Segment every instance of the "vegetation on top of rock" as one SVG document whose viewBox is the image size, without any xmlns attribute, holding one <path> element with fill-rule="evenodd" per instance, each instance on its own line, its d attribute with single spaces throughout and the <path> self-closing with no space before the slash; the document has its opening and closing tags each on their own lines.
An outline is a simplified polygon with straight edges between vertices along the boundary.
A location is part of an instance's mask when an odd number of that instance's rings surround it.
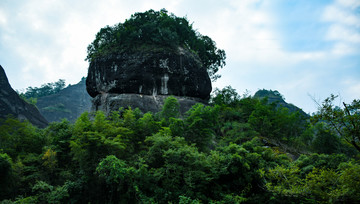
<svg viewBox="0 0 360 204">
<path fill-rule="evenodd" d="M 298 111 L 303 117 L 307 118 L 310 116 L 307 114 L 301 109 L 294 105 L 290 103 L 285 102 L 285 98 L 284 97 L 279 91 L 275 90 L 274 91 L 272 90 L 260 89 L 262 90 L 258 90 L 254 95 L 254 98 L 262 99 L 266 98 L 268 103 L 269 104 L 270 104 L 274 103 L 278 108 L 280 107 L 284 107 L 288 109 L 289 109 L 290 112 L 296 112 Z"/>
<path fill-rule="evenodd" d="M 20 93 L 19 96 L 28 101 L 32 101 L 32 100 L 37 98 L 54 94 L 58 93 L 60 91 L 65 88 L 65 81 L 64 79 L 60 79 L 56 82 L 54 82 L 41 85 L 41 87 L 31 87 L 31 86 L 27 88 L 25 93 Z"/>
<path fill-rule="evenodd" d="M 258 90 L 254 95 L 255 98 L 262 98 L 266 97 L 270 98 L 274 98 L 278 100 L 282 100 L 285 101 L 285 99 L 282 94 L 281 94 L 276 90 L 271 90 L 261 89 L 263 90 Z"/>
<path fill-rule="evenodd" d="M 197 54 L 206 70 L 207 68 L 210 77 L 214 80 L 220 77 L 215 73 L 225 65 L 225 60 L 226 58 L 225 51 L 217 48 L 215 43 L 210 37 L 203 35 L 196 31 L 185 17 L 178 17 L 173 14 L 168 14 L 167 10 L 163 9 L 159 11 L 150 10 L 142 13 L 141 12 L 133 14 L 130 19 L 125 20 L 125 22 L 117 24 L 113 26 L 107 26 L 103 28 L 97 33 L 94 41 L 88 46 L 87 51 L 88 54 L 86 59 L 90 62 L 96 59 L 110 54 L 133 51 L 168 49 L 172 50 L 180 47 L 188 49 Z"/>
<path fill-rule="evenodd" d="M 68 86 L 57 93 L 37 98 L 37 102 L 36 106 L 37 106 L 40 112 L 49 122 L 60 121 L 65 118 L 71 122 L 75 122 L 76 119 L 85 111 L 89 111 L 91 106 L 91 98 L 86 91 L 85 78 L 84 76 L 79 83 Z"/>
</svg>

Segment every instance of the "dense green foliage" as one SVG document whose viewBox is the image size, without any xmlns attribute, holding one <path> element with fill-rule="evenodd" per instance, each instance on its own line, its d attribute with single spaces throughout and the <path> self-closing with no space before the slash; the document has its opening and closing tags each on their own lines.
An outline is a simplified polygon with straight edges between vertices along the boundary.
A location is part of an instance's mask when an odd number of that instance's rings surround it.
<svg viewBox="0 0 360 204">
<path fill-rule="evenodd" d="M 360 152 L 360 100 L 353 100 L 352 104 L 347 104 L 343 102 L 343 109 L 336 107 L 333 103 L 337 96 L 332 95 L 323 101 L 319 112 L 314 118 L 314 122 L 323 121 L 327 122 L 329 129 L 330 129 L 336 132 L 347 142 L 352 145 Z"/>
<path fill-rule="evenodd" d="M 88 54 L 86 59 L 92 61 L 99 57 L 102 57 L 110 54 L 146 50 L 173 49 L 177 50 L 180 47 L 188 49 L 198 55 L 203 65 L 213 79 L 217 78 L 216 72 L 225 65 L 225 51 L 217 48 L 215 42 L 209 37 L 201 34 L 193 29 L 192 26 L 185 17 L 177 17 L 173 14 L 169 14 L 164 8 L 160 11 L 151 10 L 141 13 L 141 12 L 133 14 L 132 16 L 123 23 L 112 26 L 107 26 L 103 28 L 97 33 L 94 41 L 89 45 L 87 50 Z"/>
<path fill-rule="evenodd" d="M 160 113 L 142 113 L 137 109 L 122 109 L 107 116 L 102 112 L 83 113 L 73 125 L 67 121 L 51 123 L 46 129 L 37 129 L 27 122 L 22 122 L 10 117 L 0 122 L 0 203 L 239 203 L 353 203 L 360 202 L 360 165 L 358 152 L 322 122 L 312 124 L 298 113 L 267 103 L 266 99 L 260 100 L 247 95 L 239 96 L 234 89 L 228 87 L 216 91 L 210 106 L 196 104 L 184 116 L 179 113 L 179 104 L 174 97 L 168 97 Z"/>
</svg>

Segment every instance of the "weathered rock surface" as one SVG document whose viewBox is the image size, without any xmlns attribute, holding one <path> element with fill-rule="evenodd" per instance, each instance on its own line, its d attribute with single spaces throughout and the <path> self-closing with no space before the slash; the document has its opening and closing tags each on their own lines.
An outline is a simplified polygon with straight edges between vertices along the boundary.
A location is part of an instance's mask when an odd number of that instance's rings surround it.
<svg viewBox="0 0 360 204">
<path fill-rule="evenodd" d="M 37 106 L 44 117 L 50 122 L 60 121 L 65 118 L 71 122 L 75 122 L 75 121 L 82 113 L 86 111 L 90 111 L 91 105 L 91 98 L 86 90 L 85 77 L 77 84 L 69 86 L 59 92 L 55 94 L 42 97 L 38 98 L 37 102 Z"/>
<path fill-rule="evenodd" d="M 107 94 L 97 95 L 93 100 L 92 112 L 99 110 L 103 111 L 108 115 L 111 111 L 115 111 L 122 107 L 126 108 L 130 105 L 133 109 L 138 107 L 143 113 L 150 112 L 155 113 L 161 111 L 163 105 L 165 100 L 169 96 L 163 95 L 152 95 L 130 94 L 109 94 L 105 93 Z M 190 109 L 194 105 L 197 103 L 207 103 L 203 100 L 198 98 L 186 97 L 182 97 L 174 96 L 178 101 L 180 105 L 180 112 L 184 113 Z"/>
<path fill-rule="evenodd" d="M 46 127 L 48 123 L 46 119 L 42 116 L 36 107 L 28 103 L 21 99 L 18 95 L 12 88 L 8 81 L 8 79 L 2 66 L 0 64 L 0 118 L 6 118 L 10 114 L 21 120 L 27 120 L 32 123 L 32 124 L 41 128 Z"/>
<path fill-rule="evenodd" d="M 141 51 L 129 53 L 122 53 L 117 55 L 113 54 L 103 58 L 97 59 L 90 63 L 86 84 L 88 93 L 93 97 L 103 93 L 118 94 L 124 94 L 128 93 L 132 94 L 155 95 L 163 95 L 186 96 L 204 99 L 208 99 L 212 88 L 210 79 L 206 70 L 202 65 L 198 57 L 193 52 L 180 48 L 176 50 L 163 49 L 159 51 Z"/>
</svg>

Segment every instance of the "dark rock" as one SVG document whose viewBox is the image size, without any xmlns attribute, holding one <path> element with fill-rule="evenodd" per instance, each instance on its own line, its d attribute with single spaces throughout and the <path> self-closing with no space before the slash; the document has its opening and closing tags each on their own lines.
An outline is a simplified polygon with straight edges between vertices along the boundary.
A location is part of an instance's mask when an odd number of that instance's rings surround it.
<svg viewBox="0 0 360 204">
<path fill-rule="evenodd" d="M 43 117 L 35 106 L 27 103 L 19 97 L 19 96 L 12 88 L 9 83 L 6 75 L 4 70 L 0 64 L 0 118 L 6 118 L 10 114 L 21 120 L 27 120 L 34 125 L 42 128 L 46 127 L 48 123 L 46 119 Z"/>
<path fill-rule="evenodd" d="M 132 52 L 125 52 L 117 54 L 110 54 L 106 56 L 95 60 L 90 63 L 86 82 L 87 90 L 91 97 L 96 97 L 100 94 L 108 93 L 111 94 L 138 94 L 154 96 L 159 95 L 168 95 L 193 97 L 208 100 L 212 88 L 210 79 L 206 69 L 202 65 L 197 55 L 185 49 L 181 48 L 174 50 L 157 48 L 157 50 L 153 50 Z"/>
<path fill-rule="evenodd" d="M 115 111 L 122 107 L 126 108 L 130 105 L 132 109 L 139 108 L 143 113 L 150 112 L 155 113 L 161 111 L 163 105 L 165 100 L 169 96 L 163 95 L 152 95 L 130 94 L 113 94 L 103 93 L 105 94 L 97 95 L 93 100 L 92 112 L 99 110 L 103 111 L 108 115 L 111 111 Z M 197 103 L 206 103 L 206 101 L 198 98 L 173 96 L 178 100 L 180 106 L 180 111 L 182 114 L 189 110 L 191 107 Z"/>
<path fill-rule="evenodd" d="M 42 115 L 50 122 L 60 121 L 65 118 L 71 122 L 75 122 L 75 121 L 82 113 L 86 111 L 90 111 L 91 105 L 91 98 L 87 92 L 85 82 L 85 78 L 83 78 L 78 84 L 69 86 L 59 92 L 55 94 L 42 97 L 38 98 L 36 106 L 37 105 Z"/>
</svg>

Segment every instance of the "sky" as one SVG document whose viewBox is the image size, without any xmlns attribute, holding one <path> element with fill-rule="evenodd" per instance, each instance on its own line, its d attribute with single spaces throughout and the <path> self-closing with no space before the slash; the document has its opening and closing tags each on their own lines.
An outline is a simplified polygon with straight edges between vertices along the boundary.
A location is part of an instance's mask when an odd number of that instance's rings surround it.
<svg viewBox="0 0 360 204">
<path fill-rule="evenodd" d="M 13 88 L 24 92 L 28 86 L 39 87 L 43 84 L 64 79 L 67 84 L 76 84 L 87 74 L 88 62 L 84 60 L 87 54 L 87 47 L 95 38 L 96 33 L 103 27 L 123 22 L 136 12 L 143 12 L 150 9 L 157 10 L 164 8 L 179 17 L 186 16 L 196 30 L 203 35 L 207 35 L 215 41 L 218 48 L 225 50 L 227 56 L 226 65 L 219 73 L 223 76 L 213 84 L 213 89 L 222 88 L 229 85 L 241 95 L 246 92 L 254 95 L 258 89 L 278 90 L 288 102 L 296 105 L 308 113 L 317 111 L 317 105 L 314 101 L 321 102 L 332 93 L 340 96 L 340 100 L 349 103 L 354 99 L 360 99 L 360 0 L 196 0 L 100 0 L 0 0 L 0 64 L 4 69 Z"/>
</svg>

